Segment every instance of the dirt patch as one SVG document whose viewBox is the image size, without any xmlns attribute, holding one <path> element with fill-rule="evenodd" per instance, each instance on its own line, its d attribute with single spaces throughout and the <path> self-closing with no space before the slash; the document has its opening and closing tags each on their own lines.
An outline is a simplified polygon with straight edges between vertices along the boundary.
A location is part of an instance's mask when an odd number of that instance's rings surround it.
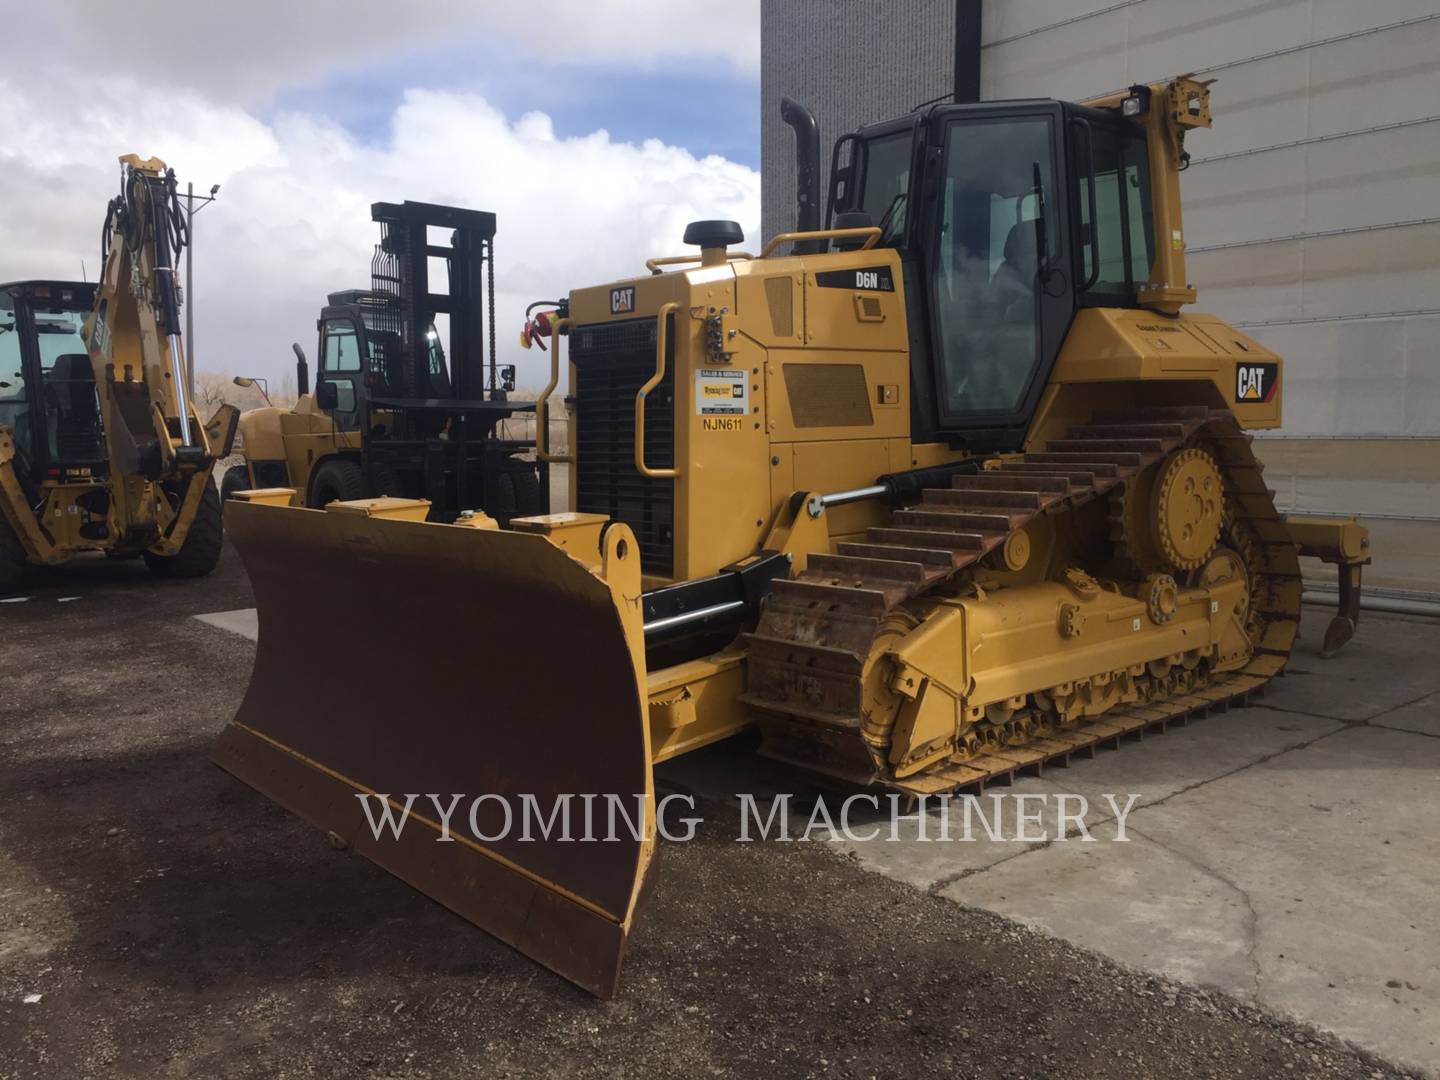
<svg viewBox="0 0 1440 1080">
<path fill-rule="evenodd" d="M 0 1076 L 277 1076 L 282 1075 L 735 1076 L 1218 1077 L 1403 1075 L 1371 1057 L 1227 998 L 1133 973 L 1047 937 L 867 873 L 817 844 L 738 844 L 729 807 L 706 806 L 707 824 L 694 842 L 662 847 L 656 887 L 633 939 L 618 1000 L 599 1003 L 501 945 L 362 859 L 329 849 L 319 834 L 207 763 L 206 747 L 239 702 L 254 654 L 249 643 L 186 616 L 249 605 L 248 586 L 232 549 L 213 578 L 161 584 L 112 566 L 43 585 L 29 602 L 0 609 L 6 635 L 5 690 L 0 714 Z"/>
</svg>

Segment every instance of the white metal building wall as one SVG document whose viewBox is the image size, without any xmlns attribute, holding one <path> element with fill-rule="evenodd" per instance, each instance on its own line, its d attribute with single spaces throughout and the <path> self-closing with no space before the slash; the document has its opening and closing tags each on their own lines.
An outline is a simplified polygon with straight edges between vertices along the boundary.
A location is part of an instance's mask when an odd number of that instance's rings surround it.
<svg viewBox="0 0 1440 1080">
<path fill-rule="evenodd" d="M 1373 584 L 1440 592 L 1440 0 L 985 0 L 982 24 L 981 96 L 1081 98 L 1190 71 L 1212 78 L 1214 128 L 1191 137 L 1192 165 L 1182 178 L 1190 274 L 1201 295 L 1198 306 L 1239 324 L 1286 358 L 1285 427 L 1259 444 L 1269 479 L 1285 508 L 1360 513 L 1376 537 Z M 767 133 L 762 161 L 767 232 L 793 196 L 793 172 L 777 157 L 771 118 L 781 92 L 809 91 L 826 145 L 859 110 L 872 120 L 915 104 L 890 102 L 879 114 L 846 101 L 844 80 L 785 75 L 786 63 L 821 63 L 831 72 L 863 70 L 867 56 L 886 57 L 886 36 L 912 41 L 931 35 L 950 46 L 954 5 L 883 4 L 893 18 L 867 26 L 865 36 L 843 35 L 844 14 L 871 7 L 837 0 L 771 1 L 765 7 L 762 102 Z M 945 85 L 954 76 L 948 48 L 936 48 L 901 61 L 911 86 Z"/>
</svg>

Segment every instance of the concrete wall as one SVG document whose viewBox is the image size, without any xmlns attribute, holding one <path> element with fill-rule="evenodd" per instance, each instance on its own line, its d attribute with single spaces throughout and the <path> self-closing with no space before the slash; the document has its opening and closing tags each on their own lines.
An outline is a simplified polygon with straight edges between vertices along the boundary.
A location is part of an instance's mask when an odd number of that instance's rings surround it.
<svg viewBox="0 0 1440 1080">
<path fill-rule="evenodd" d="M 1190 70 L 1213 78 L 1214 129 L 1191 138 L 1192 165 L 1183 181 L 1191 277 L 1200 292 L 1199 306 L 1239 324 L 1286 358 L 1285 427 L 1259 445 L 1283 507 L 1368 515 L 1378 538 L 1372 582 L 1440 592 L 1440 317 L 1440 0 L 1029 0 L 985 0 L 980 84 L 985 99 L 1044 96 L 1076 99 Z M 952 84 L 954 4 L 916 1 L 894 4 L 768 0 L 763 10 L 764 220 L 767 235 L 793 221 L 793 161 L 776 113 L 781 92 L 806 100 L 817 113 L 824 143 L 859 122 L 896 114 Z"/>
</svg>

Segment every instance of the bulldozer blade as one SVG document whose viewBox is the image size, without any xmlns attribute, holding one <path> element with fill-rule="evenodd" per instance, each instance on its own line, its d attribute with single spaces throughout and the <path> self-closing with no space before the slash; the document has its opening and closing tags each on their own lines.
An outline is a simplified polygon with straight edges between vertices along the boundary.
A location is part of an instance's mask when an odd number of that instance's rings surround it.
<svg viewBox="0 0 1440 1080">
<path fill-rule="evenodd" d="M 233 500 L 225 520 L 249 574 L 258 610 L 259 635 L 254 672 L 240 709 L 214 746 L 212 760 L 232 774 L 493 935 L 599 997 L 614 995 L 627 937 L 654 848 L 654 820 L 649 734 L 645 719 L 643 635 L 638 547 L 624 525 L 606 529 L 592 567 L 541 535 L 371 516 L 366 504 L 333 504 L 325 511 Z M 373 827 L 385 805 L 404 828 Z"/>
</svg>

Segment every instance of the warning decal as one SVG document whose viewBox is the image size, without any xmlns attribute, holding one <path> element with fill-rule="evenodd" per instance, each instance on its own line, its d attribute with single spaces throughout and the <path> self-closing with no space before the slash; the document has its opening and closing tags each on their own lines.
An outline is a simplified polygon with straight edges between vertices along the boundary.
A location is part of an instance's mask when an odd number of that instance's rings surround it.
<svg viewBox="0 0 1440 1080">
<path fill-rule="evenodd" d="M 718 368 L 701 368 L 696 371 L 695 384 L 695 400 L 696 414 L 704 416 L 740 416 L 749 412 L 748 375 L 746 369 Z"/>
</svg>

